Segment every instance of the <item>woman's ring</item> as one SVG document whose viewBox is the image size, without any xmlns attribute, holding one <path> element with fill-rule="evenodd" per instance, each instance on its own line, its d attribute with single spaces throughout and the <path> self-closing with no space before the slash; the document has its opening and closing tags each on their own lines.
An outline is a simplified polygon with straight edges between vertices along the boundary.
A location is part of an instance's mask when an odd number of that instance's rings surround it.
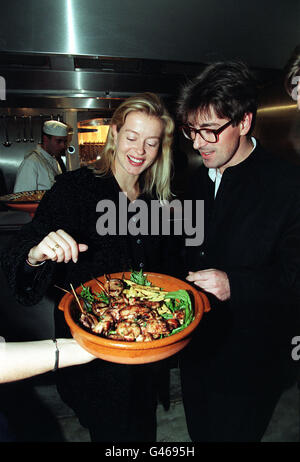
<svg viewBox="0 0 300 462">
<path fill-rule="evenodd" d="M 56 252 L 56 248 L 57 250 L 60 246 L 57 244 L 52 248 L 50 249 L 55 252 Z"/>
</svg>

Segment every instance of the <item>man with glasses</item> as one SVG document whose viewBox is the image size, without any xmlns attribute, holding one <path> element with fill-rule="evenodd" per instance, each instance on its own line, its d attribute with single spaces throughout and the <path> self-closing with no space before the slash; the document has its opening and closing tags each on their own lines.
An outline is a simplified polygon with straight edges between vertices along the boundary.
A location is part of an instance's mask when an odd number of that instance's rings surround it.
<svg viewBox="0 0 300 462">
<path fill-rule="evenodd" d="M 180 358 L 183 398 L 189 433 L 192 441 L 260 441 L 288 379 L 294 377 L 295 365 L 291 358 L 291 340 L 298 332 L 296 322 L 300 296 L 300 170 L 276 158 L 265 151 L 251 134 L 254 127 L 257 105 L 255 80 L 247 67 L 243 63 L 227 62 L 209 65 L 201 75 L 183 89 L 178 107 L 178 114 L 181 120 L 183 135 L 191 141 L 194 148 L 202 158 L 203 164 L 191 179 L 187 199 L 205 200 L 204 243 L 199 247 L 185 247 L 187 280 L 209 295 L 212 310 L 204 316 L 190 344 L 183 352 Z"/>
</svg>

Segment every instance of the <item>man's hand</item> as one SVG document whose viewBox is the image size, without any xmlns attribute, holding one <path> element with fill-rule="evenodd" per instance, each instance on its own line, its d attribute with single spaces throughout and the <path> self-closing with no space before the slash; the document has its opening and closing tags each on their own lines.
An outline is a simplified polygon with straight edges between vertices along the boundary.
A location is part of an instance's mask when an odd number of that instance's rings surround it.
<svg viewBox="0 0 300 462">
<path fill-rule="evenodd" d="M 230 286 L 228 278 L 226 273 L 220 270 L 214 269 L 208 269 L 195 272 L 190 272 L 186 278 L 190 282 L 192 282 L 200 288 L 209 293 L 213 294 L 217 298 L 222 301 L 228 300 L 230 297 Z"/>
</svg>

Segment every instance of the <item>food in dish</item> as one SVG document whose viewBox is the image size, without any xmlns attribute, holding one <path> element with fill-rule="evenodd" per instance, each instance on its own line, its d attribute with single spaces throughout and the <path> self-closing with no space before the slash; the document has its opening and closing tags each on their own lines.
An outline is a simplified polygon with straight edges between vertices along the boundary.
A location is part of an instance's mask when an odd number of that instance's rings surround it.
<svg viewBox="0 0 300 462">
<path fill-rule="evenodd" d="M 82 289 L 77 299 L 80 309 L 78 323 L 92 333 L 110 339 L 134 342 L 151 341 L 169 336 L 179 332 L 189 325 L 194 318 L 191 301 L 188 292 L 182 289 L 172 292 L 168 292 L 162 288 L 151 284 L 141 270 L 140 272 L 131 272 L 130 279 L 118 279 L 106 277 L 106 281 L 104 285 L 98 281 L 100 292 L 93 291 L 82 283 Z"/>
<path fill-rule="evenodd" d="M 1 196 L 0 200 L 2 201 L 9 202 L 37 202 L 41 200 L 46 191 L 44 190 L 36 190 L 32 191 L 27 191 L 9 194 L 4 196 Z"/>
</svg>

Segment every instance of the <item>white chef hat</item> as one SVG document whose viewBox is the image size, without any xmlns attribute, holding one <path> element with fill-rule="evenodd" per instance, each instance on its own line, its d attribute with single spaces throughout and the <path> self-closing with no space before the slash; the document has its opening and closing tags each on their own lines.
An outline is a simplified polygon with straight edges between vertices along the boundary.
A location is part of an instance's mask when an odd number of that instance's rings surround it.
<svg viewBox="0 0 300 462">
<path fill-rule="evenodd" d="M 68 126 L 61 122 L 54 120 L 49 120 L 44 123 L 43 127 L 43 131 L 45 134 L 57 136 L 63 136 L 63 137 L 68 135 Z"/>
</svg>

